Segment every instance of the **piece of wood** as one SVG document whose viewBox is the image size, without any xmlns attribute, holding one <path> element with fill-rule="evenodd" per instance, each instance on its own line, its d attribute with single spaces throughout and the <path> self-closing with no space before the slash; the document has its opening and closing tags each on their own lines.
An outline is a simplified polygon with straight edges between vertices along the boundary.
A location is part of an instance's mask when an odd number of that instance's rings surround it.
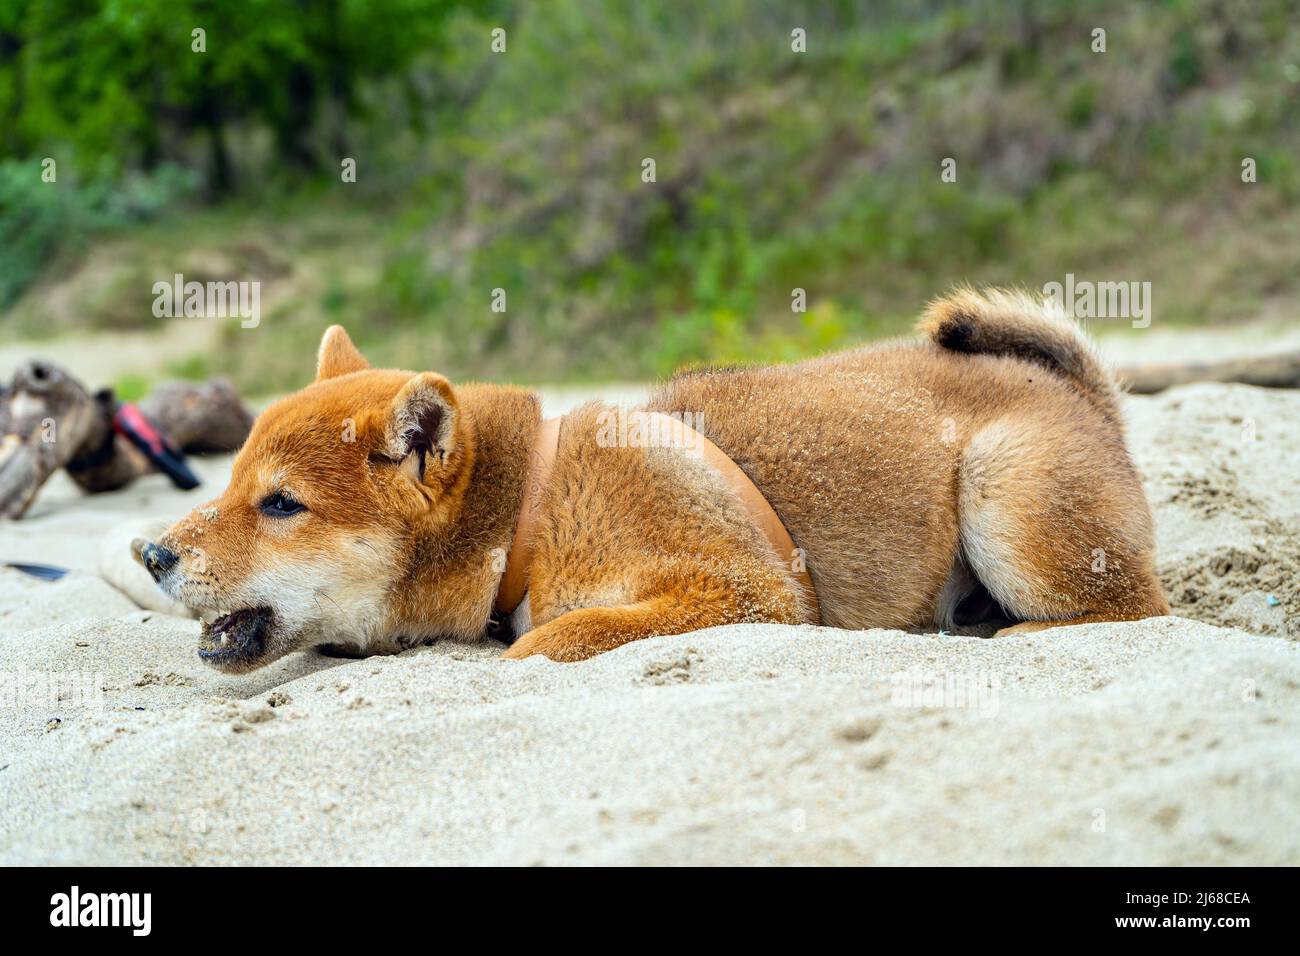
<svg viewBox="0 0 1300 956">
<path fill-rule="evenodd" d="M 118 403 L 110 388 L 92 394 L 61 367 L 37 359 L 18 368 L 11 385 L 0 390 L 0 517 L 19 518 L 30 506 L 41 486 L 57 468 L 64 467 L 75 482 L 88 492 L 114 491 L 153 469 L 147 458 L 113 430 L 113 418 Z M 215 379 L 205 383 L 165 382 L 139 403 L 140 411 L 175 445 L 187 453 L 231 452 L 242 444 L 254 421 L 228 380 Z"/>
<path fill-rule="evenodd" d="M 1129 391 L 1138 394 L 1150 394 L 1178 385 L 1204 381 L 1228 383 L 1240 383 L 1273 388 L 1300 388 L 1300 350 L 1288 352 L 1209 362 L 1153 363 L 1124 366 L 1116 369 L 1116 375 Z"/>
<path fill-rule="evenodd" d="M 5 389 L 0 404 L 0 491 L 0 516 L 17 518 L 25 512 L 48 477 L 75 457 L 79 450 L 91 445 L 98 447 L 111 435 L 111 423 L 106 423 L 95 400 L 79 382 L 55 365 L 41 361 L 31 361 L 17 369 L 11 385 Z"/>
<path fill-rule="evenodd" d="M 141 412 L 186 454 L 231 453 L 243 444 L 251 428 L 254 416 L 242 403 L 232 384 L 227 379 L 218 378 L 202 383 L 175 381 L 164 382 L 138 403 Z"/>
</svg>

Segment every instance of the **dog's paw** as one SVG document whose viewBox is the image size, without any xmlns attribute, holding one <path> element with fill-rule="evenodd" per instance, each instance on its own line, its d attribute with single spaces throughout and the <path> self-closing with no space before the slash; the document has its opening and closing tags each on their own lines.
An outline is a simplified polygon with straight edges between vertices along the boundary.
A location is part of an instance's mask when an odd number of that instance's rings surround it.
<svg viewBox="0 0 1300 956">
<path fill-rule="evenodd" d="M 1062 622 L 1052 621 L 1026 621 L 1000 629 L 993 634 L 994 639 L 1022 634 L 1033 633 L 1059 626 Z"/>
<path fill-rule="evenodd" d="M 543 645 L 545 641 L 540 641 L 535 637 L 529 634 L 525 634 L 519 638 L 501 654 L 501 659 L 521 660 L 531 656 L 540 655 L 550 656 Z"/>
<path fill-rule="evenodd" d="M 517 640 L 500 655 L 500 659 L 520 660 L 538 653 L 536 650 L 527 645 L 524 639 L 521 638 Z"/>
<path fill-rule="evenodd" d="M 538 654 L 558 662 L 573 662 L 583 660 L 591 656 L 593 652 L 584 652 L 580 645 L 560 637 L 553 633 L 546 633 L 544 628 L 523 635 L 501 654 L 502 659 L 521 660 Z"/>
</svg>

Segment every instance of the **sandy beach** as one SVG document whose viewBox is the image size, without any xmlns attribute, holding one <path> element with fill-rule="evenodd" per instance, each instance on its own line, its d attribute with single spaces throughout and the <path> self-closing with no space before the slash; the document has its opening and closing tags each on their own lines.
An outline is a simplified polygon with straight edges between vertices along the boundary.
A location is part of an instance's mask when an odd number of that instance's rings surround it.
<svg viewBox="0 0 1300 956">
<path fill-rule="evenodd" d="M 133 526 L 178 516 L 222 487 L 229 459 L 199 462 L 206 486 L 186 495 L 153 476 L 121 492 L 85 499 L 60 475 L 21 522 L 0 525 L 0 559 L 46 562 L 75 569 L 54 584 L 0 568 L 0 860 L 7 864 L 330 864 L 357 863 L 1300 864 L 1300 393 L 1204 383 L 1126 402 L 1131 444 L 1158 522 L 1160 572 L 1177 616 L 1134 623 L 1086 625 L 1003 639 L 897 632 L 744 625 L 640 642 L 581 664 L 497 661 L 500 646 L 441 643 L 393 657 L 347 660 L 298 653 L 248 677 L 222 676 L 196 658 L 197 622 L 156 609 L 111 559 Z"/>
</svg>

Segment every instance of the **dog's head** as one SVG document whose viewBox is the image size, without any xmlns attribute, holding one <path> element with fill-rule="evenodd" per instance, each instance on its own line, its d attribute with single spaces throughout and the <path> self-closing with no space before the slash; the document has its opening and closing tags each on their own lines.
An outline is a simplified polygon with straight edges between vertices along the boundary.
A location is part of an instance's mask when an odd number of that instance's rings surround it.
<svg viewBox="0 0 1300 956">
<path fill-rule="evenodd" d="M 333 326 L 322 339 L 315 383 L 264 410 L 234 462 L 230 485 L 220 497 L 190 513 L 154 542 L 136 541 L 132 550 L 167 594 L 199 612 L 203 620 L 199 652 L 205 661 L 227 672 L 247 672 L 297 649 L 334 642 L 362 647 L 391 627 L 391 593 L 407 568 L 410 542 L 428 539 L 457 518 L 473 457 L 472 436 L 448 380 L 437 374 L 371 369 L 341 327 Z"/>
</svg>

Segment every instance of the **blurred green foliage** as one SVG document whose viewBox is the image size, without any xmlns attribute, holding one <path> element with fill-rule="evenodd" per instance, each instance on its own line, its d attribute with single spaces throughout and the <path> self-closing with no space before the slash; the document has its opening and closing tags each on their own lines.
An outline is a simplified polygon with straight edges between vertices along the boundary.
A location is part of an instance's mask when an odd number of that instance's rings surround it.
<svg viewBox="0 0 1300 956">
<path fill-rule="evenodd" d="M 75 247 L 98 233 L 152 217 L 192 191 L 198 177 L 193 172 L 170 164 L 157 167 L 148 175 L 136 172 L 117 177 L 96 176 L 81 184 L 65 184 L 59 189 L 58 166 L 53 167 L 54 182 L 43 181 L 41 165 L 9 159 L 0 160 L 0 283 L 0 309 L 12 302 L 30 283 L 56 251 Z"/>
<path fill-rule="evenodd" d="M 84 162 L 91 157 L 111 175 L 135 168 L 151 169 L 167 158 L 183 156 L 192 136 L 206 152 L 207 185 L 218 195 L 236 186 L 235 129 L 242 123 L 271 133 L 275 166 L 290 175 L 322 169 L 324 142 L 337 152 L 347 152 L 348 121 L 362 110 L 361 87 L 384 76 L 414 79 L 406 70 L 418 55 L 437 54 L 445 37 L 445 21 L 458 10 L 488 10 L 487 0 L 387 0 L 381 8 L 364 0 L 315 0 L 310 4 L 273 0 L 8 0 L 0 9 L 0 110 L 8 130 L 6 150 L 23 156 L 53 142 L 67 146 Z"/>
<path fill-rule="evenodd" d="M 323 325 L 342 321 L 377 362 L 519 379 L 641 377 L 684 364 L 791 358 L 902 330 L 927 298 L 960 281 L 1038 285 L 1074 274 L 1154 282 L 1158 321 L 1237 320 L 1294 299 L 1300 283 L 1300 23 L 1291 0 L 1204 0 L 976 3 L 730 0 L 698 4 L 572 0 L 215 3 L 210 0 L 6 0 L 0 14 L 0 246 L 0 305 L 55 267 L 77 291 L 61 318 L 36 286 L 0 320 L 23 332 L 88 326 L 147 327 L 150 281 L 176 272 L 263 281 L 265 318 L 256 331 L 226 325 L 205 354 L 178 368 L 192 375 L 228 372 L 253 391 L 286 389 L 306 379 Z M 109 278 L 74 283 L 87 249 L 95 249 Z M 60 158 L 58 190 L 38 180 L 42 156 Z M 1258 160 L 1259 183 L 1244 186 L 1239 172 L 1243 156 Z M 191 52 L 191 28 L 206 29 L 207 53 Z M 942 158 L 957 160 L 957 183 L 940 181 Z M 340 181 L 342 158 L 356 159 L 357 182 Z M 791 52 L 793 28 L 807 31 L 807 53 Z M 793 289 L 807 290 L 807 312 L 791 311 Z M 508 294 L 506 313 L 489 308 L 495 288 Z M 494 28 L 506 30 L 506 52 L 491 50 Z M 1106 29 L 1106 53 L 1092 51 L 1095 28 Z M 641 181 L 644 159 L 655 159 L 656 182 Z M 132 188 L 154 198 L 120 205 Z"/>
</svg>

